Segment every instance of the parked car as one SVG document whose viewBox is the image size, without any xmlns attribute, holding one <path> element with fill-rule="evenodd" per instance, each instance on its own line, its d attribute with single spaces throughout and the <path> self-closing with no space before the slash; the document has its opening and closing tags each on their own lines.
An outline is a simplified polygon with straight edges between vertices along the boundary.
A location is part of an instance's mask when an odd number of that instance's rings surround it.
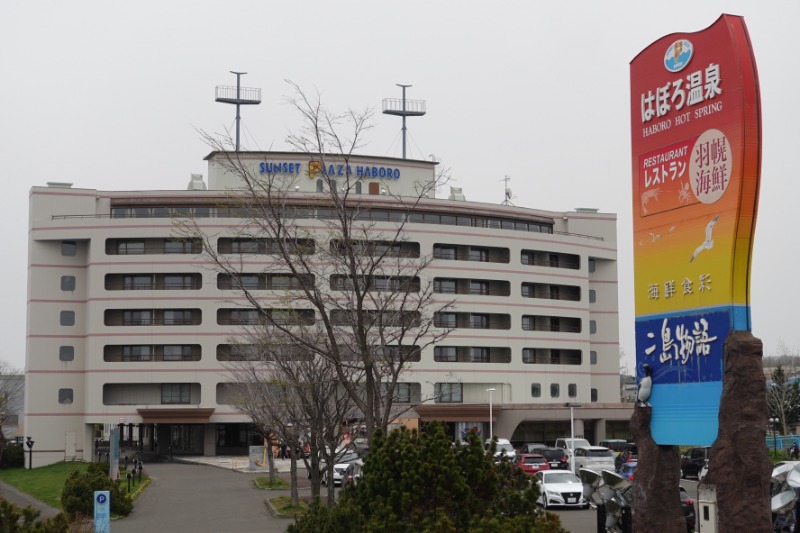
<svg viewBox="0 0 800 533">
<path fill-rule="evenodd" d="M 495 459 L 500 459 L 504 457 L 509 459 L 513 459 L 516 455 L 516 451 L 508 439 L 497 439 L 495 451 L 494 455 Z M 491 440 L 486 440 L 484 448 L 487 452 L 490 448 Z"/>
<path fill-rule="evenodd" d="M 543 448 L 547 445 L 543 443 L 525 443 L 517 449 L 517 453 L 522 454 L 538 453 L 534 451 L 539 448 Z"/>
<path fill-rule="evenodd" d="M 563 448 L 549 447 L 535 448 L 532 452 L 544 456 L 548 460 L 551 469 L 558 469 L 569 470 L 569 458 L 566 452 Z"/>
<path fill-rule="evenodd" d="M 606 447 L 610 449 L 617 455 L 618 455 L 631 444 L 623 439 L 607 439 L 599 442 L 598 446 Z"/>
<path fill-rule="evenodd" d="M 572 438 L 564 437 L 556 439 L 555 447 L 558 447 L 567 450 L 568 455 L 571 455 L 574 448 L 581 447 L 587 447 L 591 445 L 587 439 L 583 438 Z"/>
<path fill-rule="evenodd" d="M 349 448 L 342 448 L 336 451 L 335 460 L 335 466 L 342 464 L 350 464 L 360 459 L 358 452 L 356 450 Z M 326 461 L 321 458 L 318 465 L 319 471 L 321 477 L 325 475 L 326 467 Z M 308 469 L 306 477 L 311 478 L 311 469 Z"/>
<path fill-rule="evenodd" d="M 333 468 L 333 485 L 342 485 L 345 481 L 352 482 L 354 478 L 354 465 L 351 463 L 344 463 L 340 464 L 335 464 Z M 327 486 L 328 482 L 328 471 L 323 471 L 321 483 Z"/>
<path fill-rule="evenodd" d="M 586 447 L 577 447 L 574 452 L 575 472 L 583 468 L 599 472 L 605 469 L 612 471 L 616 471 L 613 451 L 607 448 L 598 446 L 590 446 Z"/>
<path fill-rule="evenodd" d="M 679 487 L 681 503 L 687 526 L 687 532 L 691 533 L 695 530 L 696 518 L 694 507 L 694 500 L 689 495 L 687 491 L 682 487 Z"/>
<path fill-rule="evenodd" d="M 527 473 L 532 475 L 541 470 L 550 470 L 550 465 L 548 461 L 544 456 L 537 454 L 519 454 L 513 459 L 513 464 L 520 467 Z"/>
<path fill-rule="evenodd" d="M 634 474 L 635 470 L 637 466 L 637 462 L 625 462 L 617 469 L 617 473 L 621 476 L 633 482 Z"/>
<path fill-rule="evenodd" d="M 697 477 L 704 464 L 710 457 L 711 447 L 696 447 L 688 449 L 686 453 L 682 456 L 681 463 L 681 477 L 685 478 L 689 476 Z"/>
<path fill-rule="evenodd" d="M 560 506 L 586 508 L 590 505 L 583 495 L 583 486 L 581 481 L 576 475 L 571 472 L 560 470 L 544 470 L 536 473 L 535 478 L 540 489 L 540 495 L 537 503 L 546 508 L 554 506 Z"/>
</svg>

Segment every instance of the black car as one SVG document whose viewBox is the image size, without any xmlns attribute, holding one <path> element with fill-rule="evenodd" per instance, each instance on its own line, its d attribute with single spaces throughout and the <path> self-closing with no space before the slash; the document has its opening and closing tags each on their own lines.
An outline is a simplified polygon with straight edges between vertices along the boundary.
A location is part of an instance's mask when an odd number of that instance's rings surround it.
<svg viewBox="0 0 800 533">
<path fill-rule="evenodd" d="M 543 456 L 548 460 L 551 469 L 560 469 L 569 470 L 569 458 L 566 452 L 563 448 L 549 447 L 541 447 L 533 450 L 532 453 L 538 454 Z"/>
<path fill-rule="evenodd" d="M 681 477 L 685 478 L 689 476 L 697 477 L 704 464 L 710 457 L 711 447 L 694 447 L 696 448 L 691 448 L 681 457 Z"/>
</svg>

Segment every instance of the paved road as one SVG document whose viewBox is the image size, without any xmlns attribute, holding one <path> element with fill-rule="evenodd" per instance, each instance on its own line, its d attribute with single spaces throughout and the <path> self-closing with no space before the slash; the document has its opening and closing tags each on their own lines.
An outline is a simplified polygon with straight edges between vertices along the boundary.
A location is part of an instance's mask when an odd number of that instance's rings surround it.
<svg viewBox="0 0 800 533">
<path fill-rule="evenodd" d="M 111 528 L 112 533 L 168 532 L 173 533 L 212 533 L 225 532 L 248 533 L 283 533 L 291 521 L 287 519 L 274 518 L 267 509 L 265 500 L 282 492 L 260 490 L 253 486 L 253 474 L 245 474 L 217 467 L 193 464 L 166 463 L 156 464 L 151 463 L 147 469 L 152 481 L 150 485 L 137 500 L 133 512 L 127 517 L 113 522 Z"/>
</svg>

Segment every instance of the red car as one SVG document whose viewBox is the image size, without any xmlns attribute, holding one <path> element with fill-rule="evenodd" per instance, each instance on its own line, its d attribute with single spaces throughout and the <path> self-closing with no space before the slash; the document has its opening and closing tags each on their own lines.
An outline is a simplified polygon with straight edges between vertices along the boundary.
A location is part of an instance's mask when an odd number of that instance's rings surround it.
<svg viewBox="0 0 800 533">
<path fill-rule="evenodd" d="M 537 472 L 543 470 L 550 470 L 550 465 L 548 461 L 544 456 L 536 454 L 518 454 L 513 461 L 515 465 L 519 466 L 521 468 L 528 474 L 533 475 Z"/>
</svg>

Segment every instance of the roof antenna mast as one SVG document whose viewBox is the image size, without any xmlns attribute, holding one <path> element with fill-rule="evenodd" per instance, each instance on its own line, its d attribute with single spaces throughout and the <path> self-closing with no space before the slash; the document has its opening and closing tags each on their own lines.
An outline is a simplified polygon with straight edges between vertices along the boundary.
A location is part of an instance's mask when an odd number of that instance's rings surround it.
<svg viewBox="0 0 800 533">
<path fill-rule="evenodd" d="M 406 100 L 406 88 L 410 87 L 413 85 L 395 84 L 402 88 L 402 99 L 383 99 L 383 114 L 402 116 L 402 157 L 406 160 L 406 116 L 422 116 L 426 114 L 426 105 L 424 100 Z"/>
<path fill-rule="evenodd" d="M 229 86 L 216 86 L 216 96 L 215 101 L 223 103 L 236 104 L 236 128 L 235 149 L 236 153 L 240 151 L 240 105 L 256 105 L 261 103 L 261 88 L 248 88 L 240 86 L 240 76 L 248 73 L 244 72 L 229 71 L 237 76 L 237 82 L 235 87 Z"/>
<path fill-rule="evenodd" d="M 503 179 L 499 180 L 505 182 L 505 189 L 504 200 L 500 205 L 511 206 L 515 205 L 510 201 L 513 197 L 512 191 L 509 187 L 509 183 L 511 179 L 507 174 Z"/>
</svg>

